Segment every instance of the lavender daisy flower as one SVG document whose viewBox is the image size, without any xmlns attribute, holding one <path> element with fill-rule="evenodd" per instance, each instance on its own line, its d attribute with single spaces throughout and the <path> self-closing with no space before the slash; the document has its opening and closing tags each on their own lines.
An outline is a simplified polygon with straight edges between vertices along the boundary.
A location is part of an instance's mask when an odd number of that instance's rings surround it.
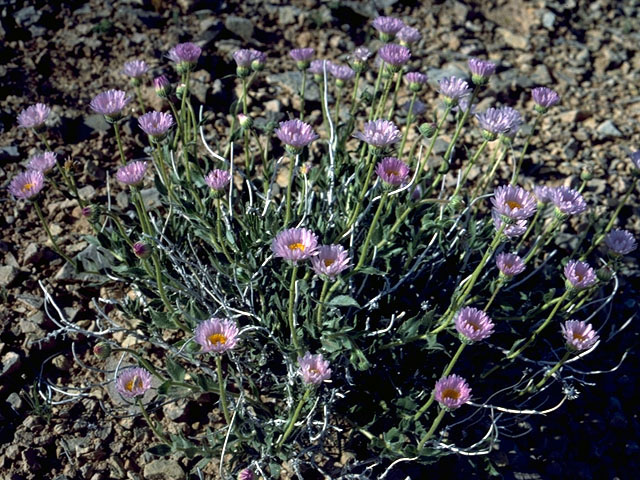
<svg viewBox="0 0 640 480">
<path fill-rule="evenodd" d="M 533 190 L 534 194 L 537 199 L 538 204 L 546 204 L 552 201 L 552 197 L 553 189 L 547 186 L 535 186 Z"/>
<path fill-rule="evenodd" d="M 526 268 L 522 258 L 515 254 L 511 253 L 499 253 L 496 258 L 496 265 L 500 272 L 503 277 L 510 278 L 523 272 Z"/>
<path fill-rule="evenodd" d="M 170 128 L 173 126 L 174 122 L 172 115 L 167 112 L 162 112 L 152 111 L 154 112 L 149 112 L 141 116 L 138 120 L 140 128 L 148 135 L 157 139 L 164 137 Z"/>
<path fill-rule="evenodd" d="M 281 231 L 273 240 L 271 247 L 274 256 L 295 262 L 309 258 L 317 254 L 318 244 L 317 236 L 311 230 L 303 228 L 292 228 Z"/>
<path fill-rule="evenodd" d="M 116 389 L 124 398 L 132 398 L 144 395 L 145 392 L 151 388 L 151 373 L 144 368 L 136 367 L 134 368 L 126 368 L 121 372 L 116 381 Z"/>
<path fill-rule="evenodd" d="M 254 475 L 252 471 L 248 468 L 246 468 L 239 472 L 238 477 L 237 475 L 237 480 L 254 480 Z"/>
<path fill-rule="evenodd" d="M 386 44 L 380 48 L 378 52 L 380 57 L 389 67 L 393 71 L 399 71 L 403 65 L 405 65 L 409 60 L 411 56 L 410 50 L 406 47 L 394 44 Z"/>
<path fill-rule="evenodd" d="M 353 62 L 353 67 L 356 72 L 364 72 L 366 69 L 366 63 L 368 59 L 372 54 L 370 50 L 366 47 L 360 46 L 355 49 L 351 54 L 351 58 Z"/>
<path fill-rule="evenodd" d="M 422 37 L 418 30 L 415 28 L 406 25 L 400 29 L 396 35 L 401 45 L 406 46 L 418 42 Z"/>
<path fill-rule="evenodd" d="M 379 177 L 387 184 L 393 186 L 398 186 L 406 183 L 408 178 L 410 169 L 404 162 L 395 157 L 384 157 L 377 165 L 375 170 Z"/>
<path fill-rule="evenodd" d="M 332 371 L 329 367 L 329 362 L 323 358 L 322 354 L 313 355 L 307 351 L 303 357 L 298 357 L 299 369 L 298 371 L 307 385 L 318 385 L 330 378 Z"/>
<path fill-rule="evenodd" d="M 494 330 L 494 324 L 491 319 L 484 311 L 471 307 L 463 307 L 458 313 L 455 320 L 455 327 L 459 334 L 469 343 L 482 340 L 490 336 Z"/>
<path fill-rule="evenodd" d="M 561 325 L 561 332 L 565 339 L 568 348 L 577 351 L 587 350 L 593 346 L 598 341 L 599 337 L 592 327 L 593 326 L 583 321 L 569 320 Z"/>
<path fill-rule="evenodd" d="M 537 87 L 532 90 L 532 97 L 535 103 L 534 107 L 537 112 L 542 113 L 546 113 L 548 109 L 552 106 L 556 104 L 560 101 L 560 97 L 558 93 L 553 90 L 546 87 Z"/>
<path fill-rule="evenodd" d="M 640 151 L 637 151 L 630 154 L 630 158 L 637 169 L 640 170 Z"/>
<path fill-rule="evenodd" d="M 18 126 L 24 128 L 29 128 L 38 129 L 44 126 L 45 122 L 51 111 L 51 109 L 46 105 L 42 103 L 37 103 L 34 105 L 30 106 L 22 111 L 17 118 Z"/>
<path fill-rule="evenodd" d="M 507 185 L 499 187 L 495 190 L 494 196 L 491 200 L 494 211 L 500 215 L 512 220 L 526 220 L 534 214 L 537 206 L 535 198 L 529 192 L 518 186 Z"/>
<path fill-rule="evenodd" d="M 395 36 L 405 25 L 401 20 L 393 17 L 384 16 L 380 16 L 373 21 L 372 26 L 379 32 L 379 36 L 380 40 L 384 42 L 388 42 L 392 40 Z"/>
<path fill-rule="evenodd" d="M 223 353 L 232 349 L 236 346 L 238 339 L 239 331 L 235 322 L 227 319 L 220 319 L 213 317 L 199 324 L 195 330 L 195 342 L 202 346 L 201 352 L 206 352 Z"/>
<path fill-rule="evenodd" d="M 91 109 L 98 113 L 104 115 L 108 122 L 113 122 L 120 118 L 123 110 L 131 100 L 131 97 L 121 90 L 110 90 L 101 93 L 94 97 L 90 104 Z"/>
<path fill-rule="evenodd" d="M 134 243 L 132 248 L 135 256 L 139 258 L 144 259 L 148 258 L 151 254 L 151 247 L 147 243 L 142 241 L 137 241 L 139 242 Z"/>
<path fill-rule="evenodd" d="M 417 72 L 410 72 L 403 76 L 405 80 L 409 85 L 409 89 L 413 92 L 419 92 L 424 84 L 426 84 L 427 80 L 427 75 Z"/>
<path fill-rule="evenodd" d="M 310 125 L 298 119 L 288 120 L 289 121 L 280 122 L 279 127 L 275 132 L 278 138 L 285 144 L 285 148 L 292 154 L 299 154 L 302 149 L 313 141 L 319 136 L 315 133 Z"/>
<path fill-rule="evenodd" d="M 201 48 L 195 44 L 190 42 L 180 43 L 171 49 L 168 54 L 169 59 L 176 63 L 177 72 L 181 74 L 194 69 L 202 52 Z"/>
<path fill-rule="evenodd" d="M 147 162 L 141 161 L 133 161 L 119 168 L 116 173 L 116 179 L 125 184 L 132 186 L 138 186 L 143 180 L 148 166 Z"/>
<path fill-rule="evenodd" d="M 132 82 L 134 86 L 140 85 L 140 77 L 144 75 L 149 69 L 149 68 L 145 61 L 141 60 L 134 60 L 125 63 L 122 72 L 127 76 L 132 77 Z"/>
<path fill-rule="evenodd" d="M 472 74 L 472 81 L 474 85 L 484 85 L 488 83 L 489 77 L 495 73 L 496 68 L 496 64 L 490 61 L 486 61 L 475 58 L 471 58 L 468 62 L 469 68 Z"/>
<path fill-rule="evenodd" d="M 327 277 L 333 280 L 336 276 L 349 267 L 350 258 L 348 256 L 348 252 L 340 245 L 324 245 L 319 247 L 317 255 L 311 258 L 311 263 L 316 274 Z"/>
<path fill-rule="evenodd" d="M 509 238 L 514 238 L 518 237 L 522 235 L 526 232 L 527 226 L 527 220 L 517 220 L 512 223 L 508 223 L 503 230 L 503 234 Z M 503 224 L 503 217 L 494 210 L 492 210 L 492 219 L 494 223 L 496 230 L 499 231 Z"/>
<path fill-rule="evenodd" d="M 229 184 L 231 177 L 230 173 L 227 171 L 219 169 L 215 169 L 209 172 L 205 178 L 205 181 L 210 188 L 216 191 L 221 191 Z"/>
<path fill-rule="evenodd" d="M 444 78 L 439 81 L 440 92 L 444 97 L 445 104 L 453 107 L 457 105 L 462 98 L 468 96 L 471 92 L 470 88 L 467 82 L 454 76 Z"/>
<path fill-rule="evenodd" d="M 614 229 L 607 234 L 605 238 L 605 244 L 613 255 L 626 255 L 633 251 L 637 248 L 637 243 L 630 231 L 619 229 Z"/>
<path fill-rule="evenodd" d="M 564 274 L 570 287 L 578 290 L 588 288 L 596 283 L 596 275 L 593 269 L 585 262 L 572 260 L 567 263 L 564 269 Z"/>
<path fill-rule="evenodd" d="M 393 122 L 381 119 L 379 120 L 365 122 L 363 132 L 356 132 L 353 136 L 365 142 L 372 147 L 379 149 L 382 149 L 399 141 L 401 137 L 401 133 Z"/>
<path fill-rule="evenodd" d="M 42 189 L 44 185 L 44 176 L 42 172 L 37 170 L 28 170 L 15 176 L 10 183 L 8 190 L 14 197 L 18 198 L 29 199 L 35 197 Z"/>
<path fill-rule="evenodd" d="M 502 134 L 512 139 L 522 123 L 522 118 L 518 111 L 510 107 L 501 107 L 499 108 L 490 108 L 486 111 L 476 115 L 483 131 L 483 137 L 491 142 L 496 139 L 498 135 Z"/>
<path fill-rule="evenodd" d="M 153 83 L 154 89 L 157 95 L 162 98 L 168 98 L 170 93 L 171 85 L 169 81 L 165 75 L 161 75 L 154 78 Z"/>
<path fill-rule="evenodd" d="M 27 168 L 31 170 L 36 170 L 41 172 L 45 174 L 52 170 L 56 164 L 57 160 L 56 159 L 57 155 L 53 152 L 46 152 L 32 156 L 28 164 Z"/>
<path fill-rule="evenodd" d="M 471 396 L 471 390 L 465 379 L 455 374 L 444 377 L 437 381 L 435 385 L 434 396 L 436 400 L 441 406 L 450 410 L 456 409 L 469 401 Z"/>
<path fill-rule="evenodd" d="M 325 62 L 326 64 L 326 69 L 329 74 L 330 72 L 330 68 L 331 62 L 324 60 L 313 60 L 310 64 L 308 71 L 313 74 L 314 80 L 318 83 L 323 82 L 324 76 Z"/>
<path fill-rule="evenodd" d="M 340 87 L 344 86 L 345 81 L 349 80 L 354 77 L 355 71 L 348 66 L 344 65 L 340 65 L 330 62 L 327 67 L 329 71 L 336 79 L 336 86 Z"/>
<path fill-rule="evenodd" d="M 587 206 L 585 201 L 581 194 L 576 190 L 562 186 L 563 187 L 558 187 L 552 190 L 551 199 L 557 210 L 563 216 L 580 214 L 586 210 Z"/>
<path fill-rule="evenodd" d="M 522 116 L 519 111 L 510 107 L 501 107 L 502 113 L 504 120 L 508 127 L 506 131 L 502 133 L 501 138 L 503 142 L 509 143 L 513 139 L 520 128 L 523 122 Z"/>
<path fill-rule="evenodd" d="M 316 51 L 312 48 L 299 48 L 297 49 L 293 49 L 288 53 L 292 59 L 296 61 L 297 68 L 300 70 L 305 70 L 310 64 L 310 62 L 314 55 Z"/>
</svg>

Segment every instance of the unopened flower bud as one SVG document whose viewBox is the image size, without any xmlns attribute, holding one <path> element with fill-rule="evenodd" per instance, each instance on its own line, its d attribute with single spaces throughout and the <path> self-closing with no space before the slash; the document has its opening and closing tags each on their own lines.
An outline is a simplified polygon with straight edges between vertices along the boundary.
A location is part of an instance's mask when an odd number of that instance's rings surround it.
<svg viewBox="0 0 640 480">
<path fill-rule="evenodd" d="M 155 91 L 158 96 L 167 99 L 170 93 L 171 87 L 170 83 L 166 76 L 161 75 L 153 79 L 153 83 Z"/>
<path fill-rule="evenodd" d="M 94 344 L 93 351 L 94 355 L 100 359 L 107 359 L 110 355 L 112 350 L 110 345 L 106 342 L 100 342 L 95 345 Z"/>
<path fill-rule="evenodd" d="M 149 257 L 151 253 L 151 249 L 149 245 L 144 242 L 136 242 L 133 246 L 133 251 L 134 253 L 138 258 L 145 259 Z"/>
<path fill-rule="evenodd" d="M 241 128 L 245 129 L 249 129 L 251 128 L 253 124 L 253 120 L 248 116 L 241 113 L 239 114 L 238 115 L 238 120 L 241 127 Z"/>
<path fill-rule="evenodd" d="M 607 283 L 611 280 L 613 276 L 613 272 L 610 267 L 606 266 L 603 266 L 596 271 L 596 276 L 600 282 Z"/>
<path fill-rule="evenodd" d="M 364 90 L 361 94 L 361 100 L 362 100 L 364 104 L 368 106 L 372 104 L 373 98 L 373 97 L 372 93 L 368 90 Z"/>
<path fill-rule="evenodd" d="M 180 99 L 182 99 L 183 95 L 185 95 L 187 91 L 187 87 L 186 84 L 182 83 L 176 87 L 176 96 Z"/>
<path fill-rule="evenodd" d="M 464 202 L 463 198 L 459 195 L 453 195 L 449 201 L 449 205 L 452 209 L 457 210 L 464 206 Z"/>
<path fill-rule="evenodd" d="M 435 133 L 437 128 L 435 124 L 431 123 L 424 123 L 420 125 L 419 130 L 422 135 L 426 138 L 432 138 Z"/>
<path fill-rule="evenodd" d="M 589 167 L 585 167 L 582 171 L 580 176 L 581 180 L 586 181 L 588 181 L 592 180 L 593 176 L 593 170 Z"/>
</svg>

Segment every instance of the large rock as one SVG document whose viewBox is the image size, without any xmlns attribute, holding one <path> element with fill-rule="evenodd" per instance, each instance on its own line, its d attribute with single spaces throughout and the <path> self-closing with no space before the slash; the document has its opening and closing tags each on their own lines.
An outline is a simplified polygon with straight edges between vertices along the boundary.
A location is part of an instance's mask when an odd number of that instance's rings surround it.
<svg viewBox="0 0 640 480">
<path fill-rule="evenodd" d="M 225 26 L 229 31 L 243 39 L 244 41 L 248 41 L 252 38 L 254 31 L 254 27 L 252 22 L 248 19 L 236 16 L 228 16 L 225 22 Z"/>
<path fill-rule="evenodd" d="M 144 478 L 148 480 L 179 480 L 183 479 L 185 474 L 183 469 L 175 460 L 165 459 L 157 459 L 147 464 L 144 468 Z"/>
<path fill-rule="evenodd" d="M 18 269 L 11 265 L 0 266 L 0 286 L 5 288 L 9 287 L 13 284 L 17 277 L 19 273 Z"/>
</svg>

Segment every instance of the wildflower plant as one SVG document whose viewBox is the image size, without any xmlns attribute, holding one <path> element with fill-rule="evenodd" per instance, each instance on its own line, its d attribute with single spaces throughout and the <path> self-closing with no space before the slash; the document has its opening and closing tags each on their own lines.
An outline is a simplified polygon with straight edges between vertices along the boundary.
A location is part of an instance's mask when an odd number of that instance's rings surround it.
<svg viewBox="0 0 640 480">
<path fill-rule="evenodd" d="M 423 73 L 404 73 L 428 65 L 406 47 L 420 41 L 420 33 L 394 17 L 379 17 L 373 24 L 383 42 L 372 81 L 364 75 L 370 52 L 364 45 L 349 53 L 350 67 L 333 67 L 309 48 L 292 50 L 281 59 L 302 73 L 301 102 L 278 124 L 247 108 L 255 80 L 272 65 L 263 52 L 244 48 L 233 53 L 240 94 L 227 113 L 206 104 L 197 112 L 191 100 L 191 78 L 202 52 L 196 43 L 177 44 L 167 55 L 177 68 L 172 77 L 145 78 L 146 64 L 127 64 L 122 70 L 137 81 L 133 88 L 155 89 L 162 107 L 153 112 L 141 102 L 136 113 L 127 108 L 132 96 L 125 90 L 97 91 L 90 108 L 112 122 L 119 163 L 109 181 L 126 192 L 125 201 L 90 204 L 78 194 L 73 176 L 51 157 L 35 161 L 11 181 L 9 190 L 24 209 L 33 204 L 57 252 L 75 272 L 91 271 L 128 289 L 125 298 L 97 298 L 95 329 L 67 320 L 47 291 L 46 307 L 60 334 L 78 333 L 94 344 L 96 381 L 111 384 L 121 398 L 114 399 L 112 409 L 136 408 L 156 437 L 151 454 L 184 453 L 194 473 L 215 459 L 222 478 L 278 478 L 283 461 L 297 471 L 320 468 L 316 459 L 335 445 L 365 445 L 369 457 L 343 467 L 343 473 L 383 470 L 397 459 L 426 463 L 453 452 L 475 455 L 489 452 L 511 420 L 536 413 L 550 414 L 565 399 L 567 382 L 588 387 L 579 369 L 564 372 L 569 354 L 578 364 L 607 337 L 598 333 L 605 323 L 598 305 L 609 303 L 617 291 L 617 277 L 636 246 L 632 233 L 615 228 L 621 208 L 607 214 L 607 225 L 589 221 L 584 213 L 598 203 L 588 182 L 560 188 L 527 182 L 519 172 L 542 118 L 561 98 L 547 87 L 532 91 L 536 107 L 527 113 L 506 105 L 477 115 L 481 128 L 468 120 L 476 100 L 493 94 L 485 88 L 495 71 L 494 63 L 470 58 L 467 78 L 440 79 L 438 91 L 444 100 L 425 105 L 434 117 L 420 127 L 413 120 L 413 109 L 429 86 Z M 52 236 L 38 200 L 52 195 L 49 178 L 77 202 L 96 227 L 89 240 L 102 255 L 93 261 L 74 257 Z M 207 404 L 194 435 L 157 418 L 156 407 L 185 398 Z M 43 127 L 50 108 L 39 104 L 19 114 L 18 125 L 36 131 L 40 151 L 53 152 Z M 303 100 L 307 73 L 311 73 L 321 90 L 321 116 L 314 116 Z M 132 113 L 141 128 L 134 132 L 148 148 L 133 156 L 134 139 L 123 137 L 118 120 Z M 214 137 L 204 128 L 211 117 L 226 127 L 226 138 Z M 599 280 L 592 265 L 609 268 L 611 283 Z M 143 188 L 157 190 L 159 205 L 145 201 Z M 68 397 L 83 398 L 95 387 L 78 387 Z M 460 165 L 452 160 L 455 148 L 468 152 Z M 406 118 L 401 116 L 397 102 L 410 101 Z M 444 154 L 435 154 L 436 140 L 448 142 Z M 637 178 L 630 182 L 623 204 L 637 187 Z M 524 139 L 518 127 L 525 121 L 532 125 Z M 484 151 L 489 141 L 500 138 L 490 154 Z M 579 242 L 566 243 L 567 233 L 581 237 Z M 479 166 L 480 176 L 469 175 L 472 164 Z M 441 425 L 447 425 L 447 442 L 442 442 Z M 467 131 L 473 141 L 461 145 Z M 66 395 L 58 385 L 55 395 Z"/>
</svg>

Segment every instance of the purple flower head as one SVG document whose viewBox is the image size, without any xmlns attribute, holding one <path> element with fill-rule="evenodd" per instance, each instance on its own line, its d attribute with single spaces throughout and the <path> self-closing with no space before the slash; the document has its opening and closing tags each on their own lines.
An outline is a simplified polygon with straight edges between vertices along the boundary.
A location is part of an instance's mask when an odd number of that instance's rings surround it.
<svg viewBox="0 0 640 480">
<path fill-rule="evenodd" d="M 535 196 L 539 204 L 546 204 L 552 201 L 552 197 L 553 189 L 547 186 L 535 186 L 533 190 Z"/>
<path fill-rule="evenodd" d="M 405 25 L 401 20 L 393 17 L 384 16 L 380 16 L 375 19 L 372 24 L 375 29 L 379 32 L 380 38 L 382 41 L 387 42 L 391 40 Z"/>
<path fill-rule="evenodd" d="M 551 199 L 557 210 L 563 215 L 574 215 L 579 214 L 585 211 L 587 207 L 585 200 L 577 190 L 562 186 L 563 187 L 558 187 L 552 190 L 551 195 Z"/>
<path fill-rule="evenodd" d="M 147 243 L 142 241 L 139 241 L 133 244 L 133 252 L 135 256 L 139 258 L 144 259 L 148 258 L 151 254 L 151 247 Z"/>
<path fill-rule="evenodd" d="M 411 56 L 410 50 L 404 46 L 393 44 L 386 44 L 380 48 L 378 52 L 380 57 L 385 63 L 389 65 L 392 70 L 397 71 L 408 62 Z"/>
<path fill-rule="evenodd" d="M 237 480 L 254 480 L 254 476 L 253 471 L 248 468 L 246 468 L 239 472 L 239 473 L 237 477 Z"/>
<path fill-rule="evenodd" d="M 618 229 L 614 229 L 607 234 L 605 238 L 605 244 L 614 255 L 626 255 L 633 251 L 637 248 L 637 243 L 630 231 Z"/>
<path fill-rule="evenodd" d="M 494 74 L 496 69 L 496 64 L 490 61 L 481 60 L 476 58 L 471 58 L 468 62 L 469 68 L 472 74 L 472 82 L 476 85 L 483 85 L 487 83 L 490 76 Z"/>
<path fill-rule="evenodd" d="M 436 400 L 443 407 L 451 410 L 456 409 L 469 401 L 471 396 L 471 390 L 465 379 L 455 374 L 444 377 L 437 381 L 435 385 L 434 396 Z"/>
<path fill-rule="evenodd" d="M 32 128 L 37 129 L 44 126 L 45 122 L 51 111 L 51 109 L 46 105 L 41 103 L 37 103 L 25 109 L 18 115 L 17 120 L 19 127 L 26 128 Z"/>
<path fill-rule="evenodd" d="M 353 136 L 365 142 L 371 146 L 380 149 L 384 148 L 399 141 L 401 137 L 401 133 L 393 122 L 381 119 L 379 120 L 365 122 L 363 132 L 356 132 Z"/>
<path fill-rule="evenodd" d="M 503 141 L 507 140 L 508 141 L 514 138 L 517 132 L 520 128 L 523 122 L 522 116 L 519 111 L 510 107 L 501 107 L 502 114 L 505 122 L 508 126 L 507 131 L 503 132 L 502 137 Z"/>
<path fill-rule="evenodd" d="M 499 253 L 496 258 L 496 265 L 500 272 L 504 277 L 510 278 L 523 272 L 526 268 L 522 258 L 515 254 L 511 253 Z"/>
<path fill-rule="evenodd" d="M 319 247 L 317 255 L 311 258 L 311 263 L 316 274 L 334 279 L 336 276 L 349 267 L 350 258 L 348 256 L 348 252 L 340 245 L 324 245 Z"/>
<path fill-rule="evenodd" d="M 527 220 L 517 220 L 512 223 L 508 223 L 503 230 L 503 234 L 509 238 L 515 238 L 520 236 L 524 234 L 527 228 Z M 503 217 L 492 208 L 492 219 L 494 222 L 495 227 L 497 231 L 502 227 L 503 223 Z"/>
<path fill-rule="evenodd" d="M 149 69 L 149 68 L 145 61 L 141 60 L 134 60 L 125 63 L 123 67 L 123 73 L 127 76 L 137 79 L 145 74 Z"/>
<path fill-rule="evenodd" d="M 329 74 L 330 70 L 330 66 L 331 62 L 324 60 L 318 60 L 314 60 L 310 62 L 309 72 L 313 74 L 316 81 L 321 81 L 324 74 L 324 66 L 326 62 L 326 69 Z"/>
<path fill-rule="evenodd" d="M 141 161 L 133 161 L 117 169 L 116 179 L 121 182 L 128 185 L 133 186 L 139 185 L 143 180 L 148 167 L 147 162 Z"/>
<path fill-rule="evenodd" d="M 228 171 L 219 169 L 215 169 L 209 172 L 205 178 L 205 181 L 210 188 L 217 191 L 221 191 L 229 184 L 231 177 L 230 173 Z"/>
<path fill-rule="evenodd" d="M 640 170 L 640 151 L 637 151 L 630 154 L 630 158 L 637 169 Z"/>
<path fill-rule="evenodd" d="M 498 135 L 503 134 L 511 138 L 514 136 L 522 123 L 522 118 L 518 111 L 510 107 L 502 107 L 498 108 L 489 108 L 484 112 L 476 115 L 483 131 L 484 138 L 491 141 L 496 139 Z"/>
<path fill-rule="evenodd" d="M 177 72 L 182 73 L 191 70 L 195 67 L 202 52 L 201 48 L 195 44 L 190 42 L 180 43 L 171 49 L 168 54 L 169 59 L 176 63 Z"/>
<path fill-rule="evenodd" d="M 110 90 L 101 93 L 94 97 L 90 104 L 92 110 L 105 116 L 108 121 L 114 121 L 121 117 L 123 109 L 127 106 L 131 99 L 123 90 Z"/>
<path fill-rule="evenodd" d="M 116 389 L 124 398 L 132 398 L 143 395 L 151 386 L 151 373 L 144 368 L 138 367 L 124 369 L 117 378 L 116 383 Z"/>
<path fill-rule="evenodd" d="M 289 53 L 290 56 L 294 61 L 295 59 L 298 69 L 302 70 L 306 69 L 309 65 L 316 51 L 312 48 L 299 48 L 297 49 L 292 49 Z"/>
<path fill-rule="evenodd" d="M 368 48 L 362 46 L 358 47 L 352 52 L 351 57 L 353 64 L 354 71 L 361 72 L 365 71 L 367 66 L 366 63 L 372 53 Z"/>
<path fill-rule="evenodd" d="M 46 152 L 32 156 L 28 164 L 27 168 L 31 170 L 36 170 L 41 172 L 45 174 L 52 170 L 56 164 L 56 153 L 52 152 Z"/>
<path fill-rule="evenodd" d="M 158 138 L 163 137 L 174 124 L 174 120 L 171 114 L 167 112 L 162 112 L 152 111 L 154 112 L 149 112 L 141 116 L 138 121 L 140 128 L 149 136 Z"/>
<path fill-rule="evenodd" d="M 302 377 L 304 382 L 309 385 L 318 385 L 330 378 L 332 371 L 329 367 L 329 362 L 323 358 L 322 354 L 313 355 L 307 351 L 303 357 L 298 357 L 299 369 L 298 371 Z"/>
<path fill-rule="evenodd" d="M 577 351 L 587 350 L 593 346 L 598 341 L 599 337 L 591 325 L 583 321 L 569 320 L 561 325 L 561 332 L 565 339 L 568 348 Z"/>
<path fill-rule="evenodd" d="M 311 230 L 303 228 L 292 228 L 281 231 L 273 240 L 271 247 L 274 256 L 295 262 L 309 258 L 317 254 L 318 244 L 317 236 Z"/>
<path fill-rule="evenodd" d="M 165 75 L 161 75 L 154 78 L 153 81 L 154 88 L 157 95 L 162 98 L 166 98 L 169 96 L 171 84 Z"/>
<path fill-rule="evenodd" d="M 586 262 L 572 260 L 567 263 L 564 269 L 564 274 L 570 286 L 575 289 L 585 289 L 595 284 L 597 279 L 595 272 Z"/>
<path fill-rule="evenodd" d="M 276 136 L 284 143 L 290 153 L 297 154 L 306 146 L 313 141 L 319 136 L 315 133 L 310 125 L 298 119 L 288 120 L 289 121 L 280 122 L 279 127 L 275 132 Z"/>
<path fill-rule="evenodd" d="M 234 60 L 239 68 L 245 68 L 249 69 L 257 51 L 253 49 L 241 49 L 234 52 L 233 55 Z"/>
<path fill-rule="evenodd" d="M 440 93 L 444 96 L 444 100 L 447 105 L 456 106 L 462 98 L 468 96 L 471 92 L 470 88 L 467 82 L 454 76 L 444 78 L 439 81 Z"/>
<path fill-rule="evenodd" d="M 411 91 L 415 92 L 419 92 L 424 84 L 426 84 L 427 80 L 427 75 L 417 72 L 410 72 L 404 75 L 405 80 L 408 84 Z"/>
<path fill-rule="evenodd" d="M 400 29 L 396 35 L 401 44 L 405 46 L 418 42 L 422 37 L 419 31 L 415 28 L 406 25 Z"/>
<path fill-rule="evenodd" d="M 410 170 L 407 165 L 396 157 L 384 157 L 377 165 L 375 170 L 379 177 L 387 184 L 393 186 L 398 186 L 407 182 Z"/>
<path fill-rule="evenodd" d="M 490 336 L 493 332 L 494 328 L 494 324 L 491 319 L 484 311 L 471 307 L 463 307 L 458 313 L 455 320 L 455 325 L 456 329 L 461 336 L 469 342 L 474 342 L 482 340 Z"/>
<path fill-rule="evenodd" d="M 36 196 L 42 189 L 44 185 L 44 176 L 42 172 L 37 170 L 28 170 L 15 176 L 10 183 L 8 190 L 14 197 L 18 198 L 29 199 Z"/>
<path fill-rule="evenodd" d="M 535 103 L 536 104 L 534 108 L 540 113 L 544 113 L 552 106 L 556 104 L 560 101 L 560 97 L 558 93 L 553 90 L 546 87 L 537 87 L 532 90 L 532 97 Z"/>
<path fill-rule="evenodd" d="M 534 196 L 519 186 L 506 185 L 499 187 L 495 190 L 494 197 L 491 199 L 494 211 L 500 215 L 508 218 L 512 220 L 526 220 L 535 213 L 537 205 Z"/>
<path fill-rule="evenodd" d="M 336 84 L 338 87 L 342 87 L 345 81 L 349 80 L 354 77 L 355 71 L 350 67 L 345 65 L 341 65 L 330 62 L 327 67 L 329 72 L 336 78 Z"/>
<path fill-rule="evenodd" d="M 239 331 L 235 322 L 227 319 L 221 319 L 213 317 L 199 324 L 195 330 L 195 342 L 202 346 L 201 352 L 206 352 L 223 353 L 234 348 L 238 341 Z"/>
</svg>

